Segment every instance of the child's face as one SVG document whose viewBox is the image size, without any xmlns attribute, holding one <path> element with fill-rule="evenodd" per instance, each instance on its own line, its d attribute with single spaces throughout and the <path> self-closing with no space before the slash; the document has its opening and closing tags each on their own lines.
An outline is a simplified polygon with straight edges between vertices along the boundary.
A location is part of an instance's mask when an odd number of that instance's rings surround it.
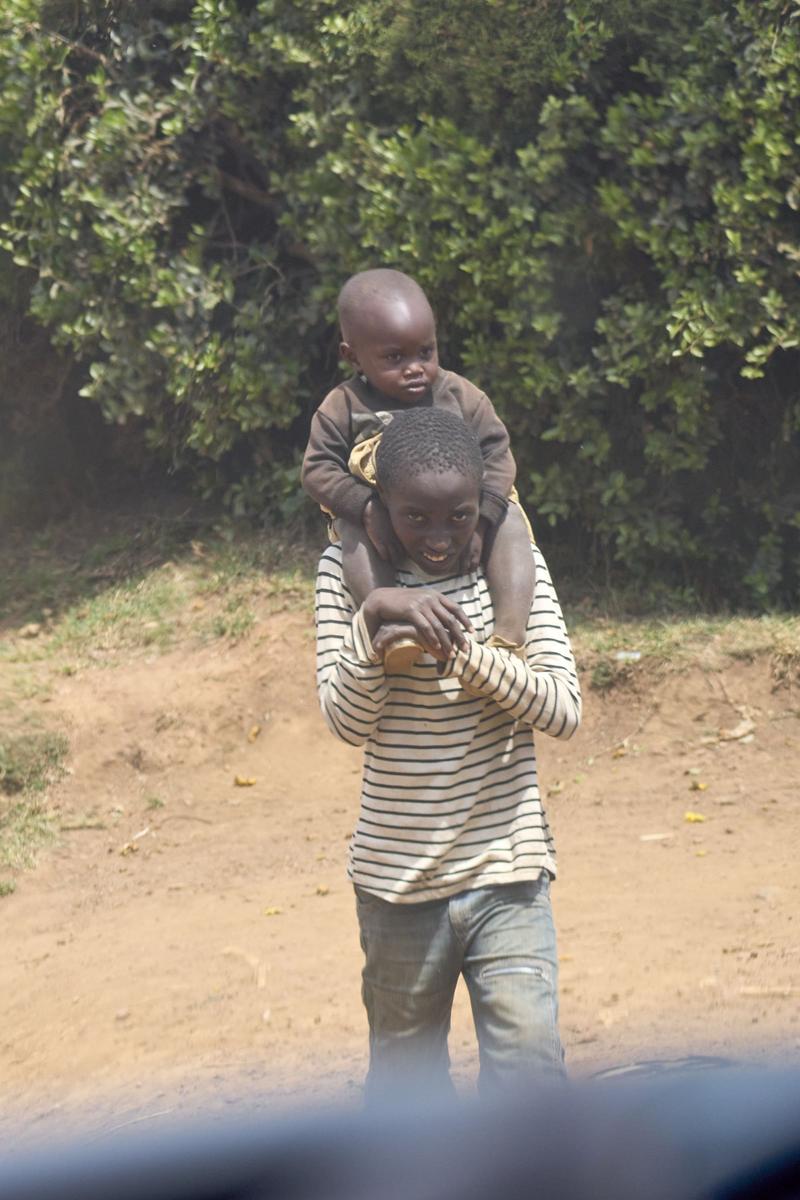
<svg viewBox="0 0 800 1200">
<path fill-rule="evenodd" d="M 350 341 L 341 343 L 340 352 L 374 387 L 388 398 L 404 406 L 414 406 L 428 395 L 438 369 L 435 322 L 429 306 L 423 298 L 403 297 L 376 303 L 369 312 L 362 313 L 349 331 Z"/>
<path fill-rule="evenodd" d="M 476 527 L 479 518 L 480 484 L 457 470 L 453 469 L 445 472 L 428 471 L 410 476 L 394 484 L 389 491 L 381 491 L 381 497 L 389 513 L 394 531 L 408 557 L 430 575 L 445 575 L 454 573 L 458 568 L 460 558 Z"/>
</svg>

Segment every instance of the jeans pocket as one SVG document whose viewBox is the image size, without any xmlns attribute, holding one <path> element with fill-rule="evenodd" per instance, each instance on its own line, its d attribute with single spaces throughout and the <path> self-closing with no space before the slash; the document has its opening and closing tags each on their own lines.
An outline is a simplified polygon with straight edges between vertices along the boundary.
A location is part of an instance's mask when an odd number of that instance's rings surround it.
<svg viewBox="0 0 800 1200">
<path fill-rule="evenodd" d="M 549 899 L 550 889 L 550 878 L 548 873 L 545 869 L 539 877 L 533 880 L 518 881 L 507 884 L 499 885 L 493 890 L 502 897 L 513 901 L 530 903 L 540 898 Z"/>
</svg>

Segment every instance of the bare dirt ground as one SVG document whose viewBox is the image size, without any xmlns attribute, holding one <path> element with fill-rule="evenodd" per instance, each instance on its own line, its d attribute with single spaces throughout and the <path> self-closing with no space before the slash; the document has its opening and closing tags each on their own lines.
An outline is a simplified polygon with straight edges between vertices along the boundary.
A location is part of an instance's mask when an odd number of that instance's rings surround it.
<svg viewBox="0 0 800 1200">
<path fill-rule="evenodd" d="M 307 612 L 264 614 L 241 641 L 124 656 L 60 677 L 45 705 L 70 736 L 69 774 L 53 789 L 61 836 L 0 904 L 0 1132 L 42 1133 L 56 1120 L 98 1132 L 140 1120 L 235 1104 L 254 1094 L 296 1100 L 356 1097 L 366 1063 L 366 1025 L 359 997 L 360 956 L 351 892 L 344 869 L 347 841 L 357 810 L 360 752 L 337 743 L 322 724 L 314 691 L 312 630 Z M 538 738 L 541 774 L 559 850 L 560 876 L 554 892 L 561 958 L 562 1029 L 570 1068 L 577 1076 L 639 1060 L 703 1053 L 750 1061 L 800 1061 L 800 888 L 797 771 L 800 724 L 797 688 L 776 688 L 765 658 L 714 669 L 651 672 L 643 660 L 625 685 L 601 692 L 585 686 L 585 723 L 576 740 L 562 744 Z M 475 1075 L 475 1049 L 466 997 L 459 992 L 451 1041 L 456 1077 L 467 1091 Z"/>
</svg>

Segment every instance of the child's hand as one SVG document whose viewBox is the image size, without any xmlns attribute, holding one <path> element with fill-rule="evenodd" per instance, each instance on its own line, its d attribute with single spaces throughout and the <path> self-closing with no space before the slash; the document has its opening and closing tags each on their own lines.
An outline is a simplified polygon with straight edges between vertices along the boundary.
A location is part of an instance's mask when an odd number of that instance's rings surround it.
<svg viewBox="0 0 800 1200">
<path fill-rule="evenodd" d="M 363 512 L 363 525 L 368 536 L 379 556 L 385 561 L 395 563 L 398 559 L 398 549 L 395 536 L 387 510 L 377 495 L 373 495 L 369 498 Z"/>
<path fill-rule="evenodd" d="M 394 642 L 402 638 L 417 640 L 418 636 L 415 626 L 411 624 L 391 623 L 383 623 L 372 638 L 372 648 L 382 659 L 387 648 Z"/>
<path fill-rule="evenodd" d="M 391 587 L 372 590 L 362 607 L 373 644 L 381 625 L 410 626 L 426 651 L 441 661 L 446 661 L 453 650 L 467 645 L 466 635 L 475 631 L 469 619 L 457 603 L 435 589 Z"/>
<path fill-rule="evenodd" d="M 472 536 L 463 553 L 462 558 L 464 572 L 470 573 L 476 570 L 481 563 L 483 552 L 484 539 L 488 524 L 486 518 L 481 517 Z"/>
</svg>

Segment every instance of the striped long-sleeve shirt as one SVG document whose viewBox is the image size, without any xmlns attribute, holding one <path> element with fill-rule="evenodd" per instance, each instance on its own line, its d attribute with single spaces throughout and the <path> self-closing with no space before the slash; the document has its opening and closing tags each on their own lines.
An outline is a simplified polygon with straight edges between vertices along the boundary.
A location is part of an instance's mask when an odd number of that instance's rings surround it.
<svg viewBox="0 0 800 1200">
<path fill-rule="evenodd" d="M 533 729 L 558 737 L 570 738 L 580 722 L 581 700 L 575 665 L 558 601 L 542 554 L 535 546 L 536 588 L 527 630 L 525 662 L 506 651 L 484 645 L 494 627 L 490 593 L 482 572 L 439 580 L 402 570 L 397 573 L 399 586 L 437 588 L 461 605 L 476 631 L 439 676 L 435 660 L 427 654 L 406 673 L 387 676 L 373 649 L 363 614 L 355 606 L 343 580 L 340 547 L 335 544 L 322 555 L 317 578 L 317 682 L 323 714 L 332 732 L 347 743 L 365 746 L 360 815 L 350 845 L 348 873 L 354 883 L 390 901 L 411 902 L 440 898 L 468 889 L 538 878 L 543 869 L 555 876 L 555 848 L 539 796 Z M 461 679 L 481 695 L 470 695 L 461 688 Z"/>
</svg>

